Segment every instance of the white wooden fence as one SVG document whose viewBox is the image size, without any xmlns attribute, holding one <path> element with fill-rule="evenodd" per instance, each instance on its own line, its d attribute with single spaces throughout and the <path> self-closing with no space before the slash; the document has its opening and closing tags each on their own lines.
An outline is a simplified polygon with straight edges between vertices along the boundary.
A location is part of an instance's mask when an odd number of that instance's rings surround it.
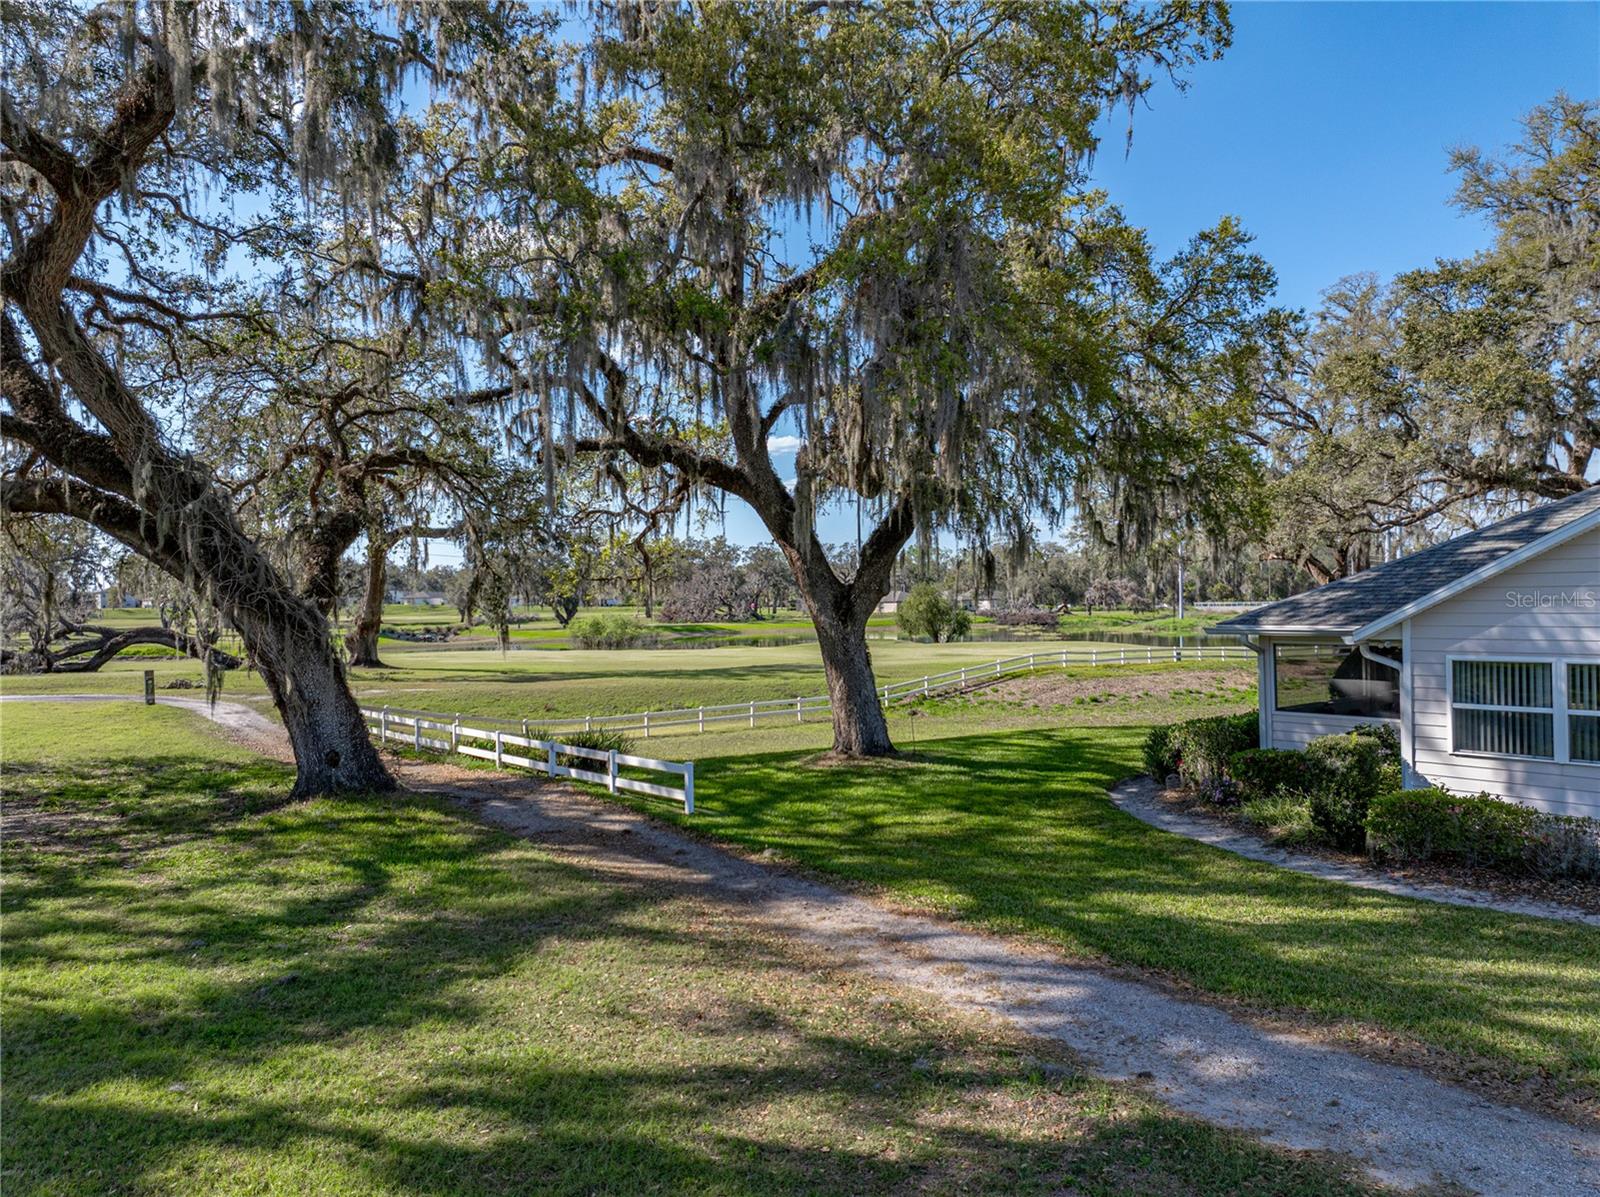
<svg viewBox="0 0 1600 1197">
<path fill-rule="evenodd" d="M 1067 649 L 1030 653 L 960 668 L 879 687 L 880 699 L 885 705 L 983 685 L 1009 675 L 1072 665 L 1109 666 L 1174 662 L 1256 659 L 1248 647 L 1228 645 L 1186 648 Z M 644 735 L 676 729 L 699 733 L 726 723 L 754 728 L 759 720 L 803 722 L 807 716 L 829 714 L 832 704 L 827 694 L 784 699 L 754 700 L 743 703 L 678 708 L 629 713 L 539 720 L 536 725 L 545 729 L 639 731 Z M 516 728 L 527 737 L 531 721 L 473 715 L 475 723 Z"/>
<path fill-rule="evenodd" d="M 606 786 L 611 794 L 623 790 L 682 801 L 686 815 L 694 812 L 694 763 L 667 761 L 530 737 L 526 721 L 521 721 L 522 735 L 496 727 L 478 727 L 462 722 L 462 716 L 401 709 L 361 707 L 361 713 L 382 744 L 396 743 L 420 751 L 430 750 L 457 753 L 493 762 L 497 768 L 512 766 L 541 771 L 551 778 L 564 777 Z M 622 767 L 674 774 L 682 779 L 678 788 L 632 778 L 618 772 Z M 562 762 L 562 757 L 597 762 L 605 771 Z M 472 716 L 473 723 L 507 722 Z M 507 749 L 526 749 L 531 755 L 524 755 Z"/>
</svg>

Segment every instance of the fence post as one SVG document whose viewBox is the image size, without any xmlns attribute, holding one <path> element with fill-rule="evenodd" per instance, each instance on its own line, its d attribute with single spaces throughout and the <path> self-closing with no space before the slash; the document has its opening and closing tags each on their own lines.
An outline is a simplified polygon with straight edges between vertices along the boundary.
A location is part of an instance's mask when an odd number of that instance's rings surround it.
<svg viewBox="0 0 1600 1197">
<path fill-rule="evenodd" d="M 1098 665 L 1098 650 L 1096 649 L 1091 650 L 1091 665 Z"/>
<path fill-rule="evenodd" d="M 452 754 L 459 752 L 459 739 L 460 713 L 456 713 L 452 726 L 451 733 L 451 750 Z"/>
<path fill-rule="evenodd" d="M 617 790 L 617 753 L 615 748 L 608 750 L 608 790 L 611 794 L 615 794 Z"/>
<path fill-rule="evenodd" d="M 795 705 L 796 719 L 797 723 L 803 722 L 802 707 L 802 700 L 798 695 L 795 700 Z"/>
<path fill-rule="evenodd" d="M 1120 652 L 1120 664 L 1127 665 L 1127 651 L 1124 647 Z"/>
<path fill-rule="evenodd" d="M 414 751 L 420 752 L 422 747 L 421 724 L 421 716 L 414 714 L 412 718 L 413 726 L 413 743 Z"/>
<path fill-rule="evenodd" d="M 1153 664 L 1153 648 L 1147 647 L 1147 664 Z"/>
<path fill-rule="evenodd" d="M 494 736 L 495 766 L 498 769 L 503 767 L 503 756 L 502 733 L 499 729 L 495 729 Z"/>
<path fill-rule="evenodd" d="M 643 717 L 643 731 L 645 739 L 650 737 L 650 711 L 645 711 Z"/>
<path fill-rule="evenodd" d="M 705 723 L 704 709 L 703 705 L 698 708 L 698 731 L 702 734 L 704 731 L 704 721 Z"/>
<path fill-rule="evenodd" d="M 694 814 L 694 761 L 688 761 L 685 766 L 685 799 L 685 814 Z"/>
<path fill-rule="evenodd" d="M 749 707 L 749 726 L 754 729 L 755 723 L 755 705 L 754 700 L 751 700 Z"/>
<path fill-rule="evenodd" d="M 553 779 L 556 775 L 557 759 L 555 743 L 552 741 L 547 743 L 547 772 L 549 777 Z"/>
<path fill-rule="evenodd" d="M 591 716 L 587 714 L 584 718 L 584 730 L 587 732 L 591 730 Z"/>
<path fill-rule="evenodd" d="M 1035 653 L 1029 653 L 1029 669 L 1031 673 L 1036 669 L 1035 657 Z"/>
<path fill-rule="evenodd" d="M 521 719 L 521 725 L 522 735 L 524 739 L 529 739 L 529 732 L 528 721 L 525 719 Z"/>
<path fill-rule="evenodd" d="M 380 742 L 386 744 L 387 740 L 388 712 L 387 703 L 380 713 Z"/>
</svg>

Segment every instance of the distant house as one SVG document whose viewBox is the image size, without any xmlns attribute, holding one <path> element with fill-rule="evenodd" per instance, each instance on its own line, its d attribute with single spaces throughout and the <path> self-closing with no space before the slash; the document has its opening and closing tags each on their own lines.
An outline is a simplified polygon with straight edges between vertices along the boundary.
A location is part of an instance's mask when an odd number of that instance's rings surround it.
<svg viewBox="0 0 1600 1197">
<path fill-rule="evenodd" d="M 1261 743 L 1278 748 L 1299 748 L 1316 736 L 1343 731 L 1364 722 L 1389 721 L 1399 732 L 1407 786 L 1435 785 L 1461 794 L 1485 791 L 1552 812 L 1600 816 L 1600 486 L 1220 623 L 1212 631 L 1242 635 L 1258 652 Z"/>
<path fill-rule="evenodd" d="M 442 592 L 434 591 L 405 591 L 392 593 L 389 601 L 400 604 L 419 607 L 441 607 L 446 605 L 446 597 Z"/>
<path fill-rule="evenodd" d="M 905 600 L 906 592 L 902 590 L 892 590 L 878 603 L 874 610 L 874 614 L 897 614 L 900 604 Z"/>
</svg>

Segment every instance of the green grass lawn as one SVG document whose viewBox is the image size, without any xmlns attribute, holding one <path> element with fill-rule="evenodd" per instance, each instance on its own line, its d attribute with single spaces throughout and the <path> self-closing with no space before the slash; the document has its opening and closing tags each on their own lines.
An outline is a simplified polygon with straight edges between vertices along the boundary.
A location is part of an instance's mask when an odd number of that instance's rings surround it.
<svg viewBox="0 0 1600 1197">
<path fill-rule="evenodd" d="M 385 645 L 383 654 L 389 668 L 351 670 L 351 686 L 360 699 L 374 704 L 537 720 L 814 695 L 827 690 L 816 644 L 682 649 L 529 651 L 461 650 Z M 9 693 L 140 693 L 143 669 L 154 669 L 159 687 L 181 678 L 200 685 L 202 674 L 197 661 L 172 659 L 117 661 L 95 673 L 0 677 L 0 690 Z M 935 645 L 884 640 L 870 646 L 879 682 L 901 681 L 964 666 L 981 665 L 1013 654 L 1014 645 L 972 642 Z M 1200 680 L 1228 676 L 1237 685 L 1253 685 L 1254 671 L 1249 661 L 1185 663 Z M 225 697 L 265 700 L 266 689 L 258 676 L 244 670 L 228 673 L 223 684 Z M 1064 647 L 1076 650 L 1096 647 L 1083 642 L 1039 642 L 1038 653 Z M 1106 666 L 1108 676 L 1125 668 Z"/>
<path fill-rule="evenodd" d="M 1348 1194 L 1366 1191 L 1330 1162 L 1278 1153 L 1170 1114 L 1132 1087 L 1096 1083 L 1044 1048 L 854 976 L 740 922 L 735 913 L 659 881 L 626 882 L 585 871 L 428 800 L 350 800 L 279 806 L 289 773 L 219 741 L 193 715 L 161 707 L 0 706 L 0 778 L 4 784 L 4 1070 L 0 1181 L 8 1197 L 69 1194 L 1020 1193 Z"/>
<path fill-rule="evenodd" d="M 1074 727 L 923 741 L 911 760 L 856 767 L 818 767 L 794 752 L 699 760 L 694 830 L 756 849 L 769 849 L 809 869 L 873 887 L 908 905 L 1039 940 L 1072 954 L 1158 971 L 1186 985 L 1268 1011 L 1332 1025 L 1353 1036 L 1365 1027 L 1478 1062 L 1513 1080 L 1542 1073 L 1560 1085 L 1600 1094 L 1600 929 L 1408 900 L 1329 883 L 1251 861 L 1155 830 L 1114 809 L 1104 794 L 1110 783 L 1137 771 L 1142 728 Z M 648 805 L 661 818 L 683 819 L 659 803 Z"/>
</svg>

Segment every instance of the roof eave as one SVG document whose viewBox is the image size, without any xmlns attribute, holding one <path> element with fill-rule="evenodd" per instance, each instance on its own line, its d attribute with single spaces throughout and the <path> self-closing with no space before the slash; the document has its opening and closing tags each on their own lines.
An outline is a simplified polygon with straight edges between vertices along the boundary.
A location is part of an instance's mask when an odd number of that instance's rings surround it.
<svg viewBox="0 0 1600 1197">
<path fill-rule="evenodd" d="M 1345 638 L 1351 644 L 1392 634 L 1399 624 L 1491 579 L 1501 573 L 1561 545 L 1592 529 L 1600 527 L 1600 506 L 1557 529 L 1502 556 L 1405 605 L 1388 612 L 1349 633 Z"/>
</svg>

